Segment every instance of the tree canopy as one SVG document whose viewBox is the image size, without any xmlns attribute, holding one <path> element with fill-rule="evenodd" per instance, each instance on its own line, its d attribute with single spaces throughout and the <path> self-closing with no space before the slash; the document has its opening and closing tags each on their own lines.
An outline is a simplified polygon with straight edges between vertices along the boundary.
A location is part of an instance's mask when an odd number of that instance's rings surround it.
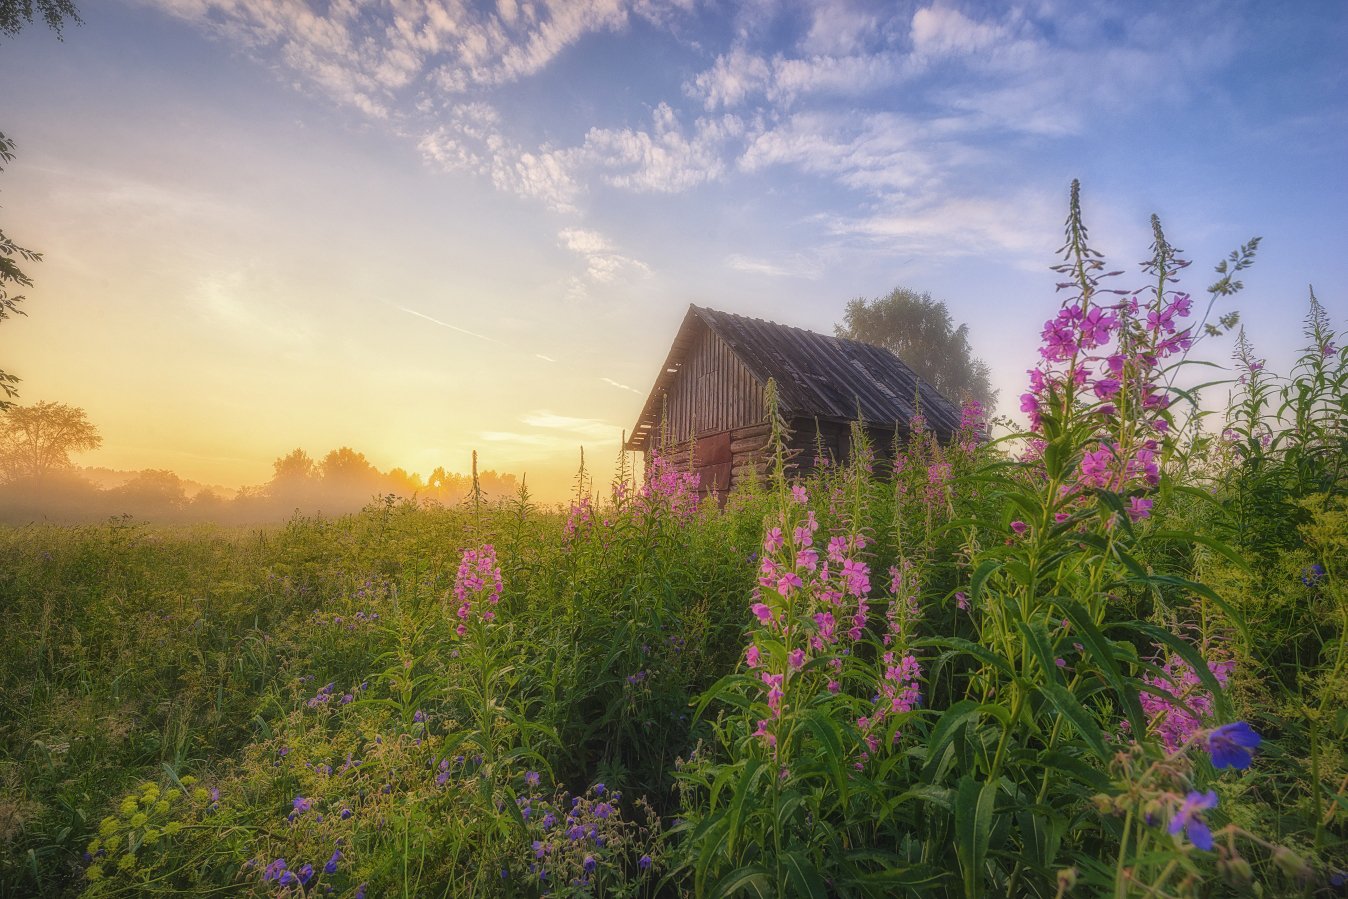
<svg viewBox="0 0 1348 899">
<path fill-rule="evenodd" d="M 60 403 L 40 402 L 32 406 L 12 405 L 0 414 L 0 476 L 9 481 L 44 478 L 58 471 L 71 468 L 70 453 L 96 449 L 103 441 L 83 409 Z"/>
<path fill-rule="evenodd" d="M 45 23 L 56 33 L 58 40 L 62 38 L 62 29 L 67 20 L 77 25 L 83 24 L 73 0 L 0 0 L 0 35 L 15 36 L 24 26 L 33 23 L 35 13 L 40 14 Z"/>
<path fill-rule="evenodd" d="M 990 371 L 986 363 L 974 357 L 968 338 L 968 324 L 956 327 L 944 301 L 934 300 L 929 293 L 921 293 L 905 288 L 896 288 L 886 296 L 874 299 L 856 298 L 846 304 L 843 323 L 835 326 L 835 336 L 857 340 L 890 350 L 944 396 L 955 402 L 971 399 L 978 401 L 990 412 L 996 400 L 996 392 L 991 388 Z"/>
</svg>

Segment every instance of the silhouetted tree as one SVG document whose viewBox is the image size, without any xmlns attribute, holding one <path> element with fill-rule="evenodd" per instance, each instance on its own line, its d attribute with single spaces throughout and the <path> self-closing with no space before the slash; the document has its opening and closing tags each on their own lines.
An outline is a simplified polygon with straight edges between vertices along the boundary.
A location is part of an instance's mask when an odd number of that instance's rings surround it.
<svg viewBox="0 0 1348 899">
<path fill-rule="evenodd" d="M 25 26 L 33 22 L 35 12 L 41 15 L 45 22 L 56 34 L 58 40 L 63 39 L 62 30 L 67 21 L 77 25 L 83 22 L 74 3 L 70 0 L 0 0 L 0 34 L 13 37 Z"/>
<path fill-rule="evenodd" d="M 32 23 L 35 10 L 56 33 L 58 40 L 62 38 L 62 28 L 67 20 L 77 24 L 82 23 L 75 5 L 68 0 L 0 0 L 0 35 L 14 36 L 26 25 Z M 12 294 L 11 290 L 32 287 L 32 281 L 19 266 L 20 262 L 33 263 L 41 261 L 41 254 L 17 245 L 0 229 L 0 321 L 7 319 L 12 314 L 27 315 L 17 307 L 24 298 L 22 294 Z M 0 368 L 0 411 L 10 408 L 18 395 L 15 385 L 21 380 L 16 376 Z M 0 169 L 13 160 L 14 142 L 4 134 L 0 132 Z"/>
<path fill-rule="evenodd" d="M 933 300 L 929 293 L 920 293 L 904 288 L 897 288 L 886 296 L 872 300 L 857 297 L 846 304 L 843 324 L 835 326 L 835 336 L 858 340 L 890 350 L 947 398 L 958 403 L 968 397 L 978 401 L 990 412 L 995 402 L 997 393 L 991 388 L 990 371 L 986 363 L 974 357 L 968 339 L 968 324 L 961 324 L 957 329 L 944 302 Z"/>
<path fill-rule="evenodd" d="M 24 407 L 11 404 L 0 415 L 0 471 L 5 479 L 10 481 L 28 478 L 42 478 L 54 472 L 71 468 L 70 453 L 95 449 L 102 444 L 102 438 L 83 410 L 62 403 L 40 402 L 33 406 Z"/>
</svg>

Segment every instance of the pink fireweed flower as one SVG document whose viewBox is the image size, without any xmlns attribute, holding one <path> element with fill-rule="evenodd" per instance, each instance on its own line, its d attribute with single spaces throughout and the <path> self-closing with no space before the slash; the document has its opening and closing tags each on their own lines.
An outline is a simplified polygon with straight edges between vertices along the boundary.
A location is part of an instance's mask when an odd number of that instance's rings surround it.
<svg viewBox="0 0 1348 899">
<path fill-rule="evenodd" d="M 781 596 L 786 597 L 790 595 L 793 590 L 802 587 L 803 583 L 801 577 L 794 572 L 785 572 L 779 576 L 776 586 L 776 590 Z"/>
<path fill-rule="evenodd" d="M 818 553 L 813 549 L 806 549 L 801 551 L 797 554 L 796 563 L 797 569 L 803 569 L 810 572 L 814 572 L 818 563 Z"/>
<path fill-rule="evenodd" d="M 746 650 L 745 657 L 745 661 L 748 668 L 752 669 L 757 668 L 760 662 L 760 652 L 759 647 L 755 644 L 751 644 Z"/>
<path fill-rule="evenodd" d="M 802 505 L 806 504 L 808 501 L 808 497 L 806 489 L 801 485 L 798 484 L 791 487 L 793 500 Z"/>
<path fill-rule="evenodd" d="M 1152 499 L 1134 496 L 1130 498 L 1127 513 L 1130 519 L 1134 522 L 1140 521 L 1150 516 L 1153 503 Z"/>
<path fill-rule="evenodd" d="M 783 687 L 785 678 L 784 674 L 773 674 L 765 671 L 760 674 L 760 678 L 763 684 L 768 688 L 767 697 L 768 704 L 774 718 L 780 718 L 782 714 L 782 701 L 784 696 Z"/>
<path fill-rule="evenodd" d="M 963 592 L 956 592 L 954 596 L 957 608 L 962 611 L 968 611 L 970 607 L 968 596 Z"/>
<path fill-rule="evenodd" d="M 1212 715 L 1215 705 L 1214 698 L 1188 663 L 1177 657 L 1172 657 L 1161 667 L 1168 677 L 1156 676 L 1144 678 L 1144 682 L 1162 692 L 1161 696 L 1147 691 L 1140 694 L 1139 701 L 1149 723 L 1149 730 L 1161 738 L 1168 751 L 1173 752 L 1190 739 L 1203 726 L 1203 722 Z M 1229 661 L 1210 661 L 1206 664 L 1219 685 L 1225 686 L 1235 663 Z"/>
<path fill-rule="evenodd" d="M 813 542 L 812 529 L 805 525 L 802 525 L 795 528 L 793 532 L 793 539 L 796 546 L 804 548 L 811 546 Z"/>
<path fill-rule="evenodd" d="M 767 730 L 768 721 L 764 719 L 760 719 L 757 723 L 757 727 L 752 736 L 758 737 L 762 737 L 767 745 L 771 748 L 775 748 L 777 743 L 776 736 Z"/>
<path fill-rule="evenodd" d="M 772 553 L 781 549 L 784 545 L 784 535 L 781 527 L 771 528 L 765 538 L 764 545 L 765 552 Z"/>
<path fill-rule="evenodd" d="M 829 612 L 817 612 L 813 617 L 817 630 L 817 634 L 813 639 L 813 644 L 816 649 L 821 649 L 827 644 L 833 644 L 836 640 L 835 632 L 836 622 L 834 615 Z"/>
<path fill-rule="evenodd" d="M 462 621 L 455 630 L 461 637 L 466 631 L 465 622 L 470 618 L 475 609 L 482 620 L 489 621 L 496 616 L 492 609 L 499 601 L 504 583 L 493 545 L 488 544 L 477 550 L 465 550 L 456 575 L 454 594 L 460 604 L 456 615 Z"/>
<path fill-rule="evenodd" d="M 841 575 L 845 583 L 847 593 L 858 598 L 863 597 L 869 594 L 871 587 L 869 579 L 869 566 L 860 560 L 846 559 L 843 564 Z"/>
<path fill-rule="evenodd" d="M 827 546 L 827 556 L 830 561 L 839 564 L 843 563 L 848 547 L 848 542 L 846 538 L 841 536 L 834 536 L 829 539 Z"/>
<path fill-rule="evenodd" d="M 789 666 L 793 669 L 799 669 L 804 666 L 806 658 L 805 650 L 797 648 L 790 653 L 788 657 Z"/>
<path fill-rule="evenodd" d="M 1014 520 L 1009 525 L 1014 534 L 1021 535 L 1025 534 L 1028 529 L 1028 525 L 1024 521 Z"/>
<path fill-rule="evenodd" d="M 762 625 L 767 625 L 771 623 L 775 620 L 775 616 L 771 608 L 762 602 L 759 602 L 752 605 L 751 610 Z"/>
</svg>

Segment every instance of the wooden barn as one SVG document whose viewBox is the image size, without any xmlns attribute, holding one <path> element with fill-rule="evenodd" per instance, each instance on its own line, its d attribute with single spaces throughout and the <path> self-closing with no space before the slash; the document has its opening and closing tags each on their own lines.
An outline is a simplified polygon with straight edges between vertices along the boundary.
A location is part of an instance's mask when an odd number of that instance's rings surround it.
<svg viewBox="0 0 1348 899">
<path fill-rule="evenodd" d="M 851 422 L 860 417 L 878 457 L 887 457 L 897 428 L 902 440 L 919 403 L 928 425 L 942 441 L 950 439 L 960 422 L 959 410 L 890 351 L 870 345 L 691 304 L 626 446 L 630 450 L 643 452 L 647 464 L 656 449 L 681 468 L 690 466 L 700 474 L 703 489 L 724 493 L 755 471 L 765 474 L 770 427 L 763 391 L 770 378 L 778 387 L 778 410 L 797 471 L 813 467 L 819 443 L 839 463 L 849 458 Z"/>
</svg>

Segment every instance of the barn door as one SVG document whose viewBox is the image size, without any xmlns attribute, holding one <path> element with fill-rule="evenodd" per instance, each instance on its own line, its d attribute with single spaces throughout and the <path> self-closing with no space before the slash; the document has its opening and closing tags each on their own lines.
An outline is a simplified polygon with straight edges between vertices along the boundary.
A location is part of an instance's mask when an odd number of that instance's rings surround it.
<svg viewBox="0 0 1348 899">
<path fill-rule="evenodd" d="M 695 448 L 694 461 L 694 469 L 699 476 L 699 487 L 704 495 L 715 489 L 722 497 L 729 491 L 732 465 L 731 444 L 731 434 L 728 430 L 698 438 Z"/>
</svg>

